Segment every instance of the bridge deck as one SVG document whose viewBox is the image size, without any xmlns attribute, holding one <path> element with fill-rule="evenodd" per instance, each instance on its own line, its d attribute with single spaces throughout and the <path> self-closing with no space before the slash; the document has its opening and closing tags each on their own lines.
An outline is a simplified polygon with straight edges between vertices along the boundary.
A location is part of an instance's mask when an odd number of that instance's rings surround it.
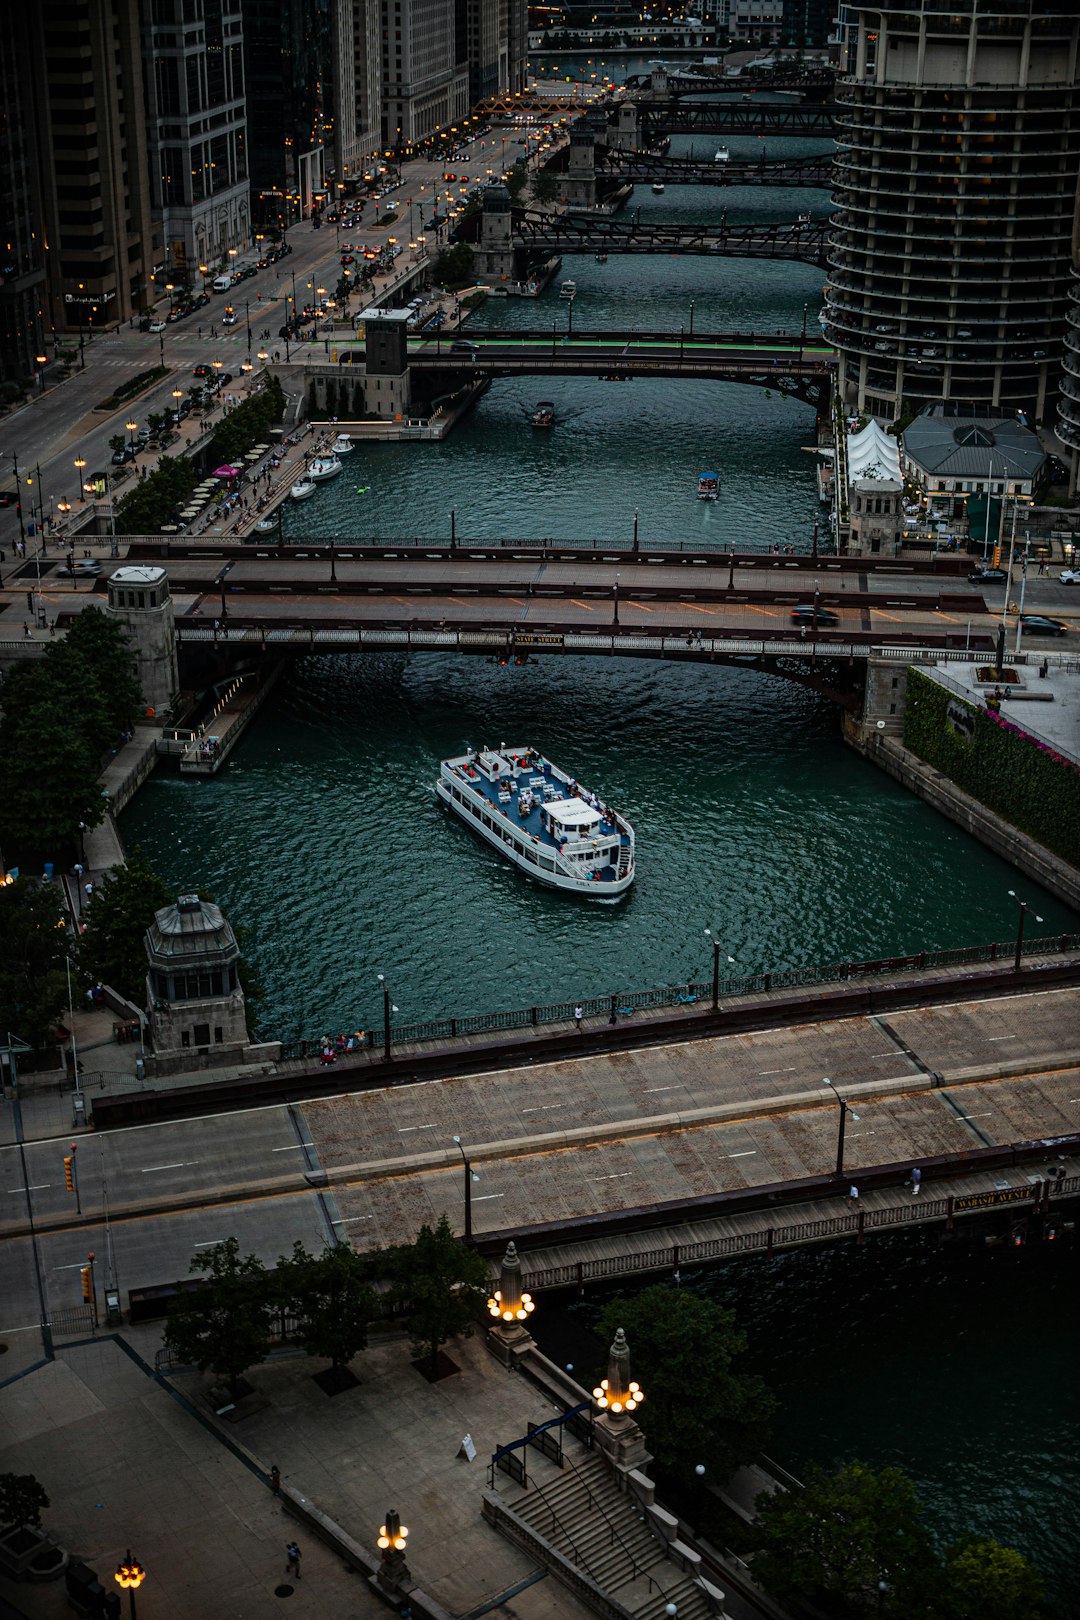
<svg viewBox="0 0 1080 1620">
<path fill-rule="evenodd" d="M 481 1179 L 472 1194 L 475 1232 L 513 1232 L 520 1242 L 537 1226 L 829 1175 L 835 1164 L 838 1116 L 834 1093 L 821 1083 L 826 1072 L 860 1116 L 848 1115 L 844 1191 L 871 1167 L 939 1159 L 941 1175 L 965 1175 L 965 1153 L 1028 1139 L 1062 1137 L 1080 1131 L 1080 1008 L 1075 989 L 1049 989 L 1012 996 L 674 1043 L 308 1102 L 304 1107 L 321 1165 L 329 1176 L 343 1230 L 360 1249 L 377 1246 L 446 1212 L 460 1231 L 462 1207 L 461 1165 L 451 1138 L 459 1134 Z M 630 1245 L 645 1250 L 706 1235 L 699 1219 L 690 1231 L 674 1209 L 665 1234 L 639 1230 Z M 1028 1169 L 1009 1176 L 971 1170 L 973 1191 L 991 1191 L 1003 1180 L 1027 1184 Z M 752 1211 L 725 1219 L 724 1231 L 764 1229 L 770 1214 Z M 630 1236 L 595 1235 L 596 1257 L 629 1252 Z M 865 1191 L 872 1208 L 912 1201 L 893 1188 Z M 544 1255 L 529 1255 L 528 1269 L 557 1262 L 548 1236 Z M 932 1200 L 939 1190 L 928 1174 L 921 1195 Z"/>
</svg>

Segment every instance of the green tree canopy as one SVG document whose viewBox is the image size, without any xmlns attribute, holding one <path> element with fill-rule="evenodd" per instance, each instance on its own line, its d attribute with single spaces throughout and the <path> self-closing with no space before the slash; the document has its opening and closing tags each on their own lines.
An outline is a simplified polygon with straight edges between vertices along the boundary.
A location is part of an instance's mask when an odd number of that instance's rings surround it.
<svg viewBox="0 0 1080 1620">
<path fill-rule="evenodd" d="M 112 870 L 97 886 L 82 916 L 85 926 L 78 945 L 79 964 L 91 978 L 99 979 L 139 1006 L 143 1003 L 147 964 L 144 939 L 156 911 L 169 904 L 174 897 L 165 881 L 155 873 L 140 849 L 132 850 L 125 864 Z"/>
<path fill-rule="evenodd" d="M 47 860 L 59 860 L 76 841 L 80 822 L 91 828 L 101 820 L 107 806 L 98 783 L 99 756 L 91 737 L 78 726 L 78 705 L 50 691 L 45 681 L 40 700 L 27 707 L 11 702 L 11 677 L 5 684 L 5 712 L 0 727 L 0 838 L 9 854 L 12 849 L 31 852 Z"/>
<path fill-rule="evenodd" d="M 312 1257 L 297 1240 L 291 1257 L 279 1261 L 279 1292 L 301 1321 L 299 1331 L 307 1354 L 329 1359 L 335 1372 L 346 1366 L 367 1345 L 367 1330 L 378 1309 L 378 1298 L 369 1280 L 370 1262 L 362 1258 L 349 1244 L 328 1245 L 320 1256 Z"/>
<path fill-rule="evenodd" d="M 468 243 L 460 242 L 439 253 L 434 266 L 434 276 L 437 284 L 452 290 L 473 284 L 474 277 L 473 273 L 474 257 L 473 250 Z"/>
<path fill-rule="evenodd" d="M 428 1356 L 431 1379 L 437 1377 L 439 1346 L 455 1336 L 469 1337 L 482 1310 L 489 1274 L 484 1258 L 455 1237 L 445 1213 L 434 1228 L 423 1224 L 414 1244 L 393 1247 L 383 1256 L 395 1299 L 412 1311 L 408 1325 L 413 1341 L 413 1352 L 417 1357 Z"/>
<path fill-rule="evenodd" d="M 273 1280 L 253 1253 L 241 1258 L 238 1241 L 232 1237 L 194 1257 L 189 1270 L 203 1273 L 206 1286 L 195 1295 L 179 1296 L 171 1305 L 163 1336 L 166 1346 L 184 1361 L 193 1363 L 202 1371 L 209 1367 L 228 1381 L 230 1392 L 235 1399 L 239 1377 L 248 1368 L 265 1360 L 270 1348 L 270 1323 L 275 1301 Z"/>
<path fill-rule="evenodd" d="M 208 453 L 211 467 L 223 463 L 231 464 L 262 440 L 270 426 L 282 420 L 286 407 L 285 396 L 279 380 L 274 375 L 262 390 L 231 410 L 216 430 Z"/>
<path fill-rule="evenodd" d="M 945 1555 L 946 1600 L 941 1609 L 943 1620 L 1036 1620 L 1043 1614 L 1041 1578 L 1036 1568 L 1017 1551 L 1001 1545 L 991 1538 L 970 1536 L 950 1546 Z"/>
<path fill-rule="evenodd" d="M 30 878 L 22 878 L 0 887 L 0 939 L 4 940 L 0 956 L 0 1029 L 36 1048 L 49 1045 L 67 1006 L 67 954 L 70 945 L 67 929 L 61 925 L 56 892 Z"/>
<path fill-rule="evenodd" d="M 197 477 L 189 457 L 162 455 L 154 473 L 139 481 L 121 498 L 116 507 L 116 531 L 120 534 L 151 534 L 170 522 L 177 509 L 185 503 L 197 484 Z"/>
<path fill-rule="evenodd" d="M 889 1467 L 876 1472 L 856 1460 L 830 1473 L 812 1466 L 803 1487 L 756 1498 L 754 1578 L 779 1597 L 805 1598 L 821 1606 L 835 1620 L 848 1616 L 881 1615 L 907 1618 L 926 1613 L 925 1594 L 932 1589 L 936 1562 L 914 1487 L 903 1471 Z"/>
<path fill-rule="evenodd" d="M 684 1479 L 691 1477 L 695 1466 L 708 1457 L 711 1472 L 723 1479 L 761 1450 L 775 1402 L 759 1376 L 735 1370 L 733 1363 L 746 1351 L 746 1337 L 735 1328 L 735 1313 L 690 1290 L 657 1285 L 629 1298 L 612 1301 L 605 1310 L 598 1330 L 607 1345 L 621 1326 L 630 1345 L 632 1372 L 646 1394 L 637 1416 L 648 1443 L 661 1465 Z"/>
<path fill-rule="evenodd" d="M 10 1473 L 1 1473 L 0 1478 L 0 1525 L 26 1525 L 41 1526 L 41 1511 L 49 1506 L 50 1502 L 45 1490 L 35 1476 Z"/>
</svg>

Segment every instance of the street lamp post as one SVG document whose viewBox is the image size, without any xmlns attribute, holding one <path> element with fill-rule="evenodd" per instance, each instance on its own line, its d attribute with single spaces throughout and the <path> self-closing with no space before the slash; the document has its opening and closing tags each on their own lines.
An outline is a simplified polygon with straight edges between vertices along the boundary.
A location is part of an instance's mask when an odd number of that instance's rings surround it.
<svg viewBox="0 0 1080 1620">
<path fill-rule="evenodd" d="M 119 1565 L 114 1577 L 117 1584 L 123 1589 L 127 1589 L 129 1593 L 130 1611 L 131 1620 L 137 1620 L 137 1616 L 135 1594 L 145 1579 L 145 1571 L 133 1557 L 129 1548 L 126 1555 L 126 1561 Z"/>
<path fill-rule="evenodd" d="M 843 1167 L 846 1118 L 850 1108 L 847 1101 L 839 1094 L 830 1078 L 824 1077 L 822 1083 L 832 1089 L 840 1108 L 835 1175 L 838 1179 L 843 1177 L 844 1171 Z M 860 1117 L 854 1110 L 850 1110 L 852 1119 L 858 1121 Z"/>
<path fill-rule="evenodd" d="M 1033 907 L 1025 901 L 1021 900 L 1014 890 L 1009 890 L 1009 894 L 1016 902 L 1019 908 L 1019 913 L 1014 955 L 1013 968 L 1015 972 L 1020 972 L 1024 937 L 1027 914 L 1030 912 L 1036 922 L 1041 923 L 1044 919 L 1035 912 Z"/>
<path fill-rule="evenodd" d="M 710 928 L 705 928 L 704 933 L 710 940 L 713 952 L 712 1001 L 713 1010 L 717 1010 L 719 1001 L 719 988 L 721 945 Z M 725 952 L 729 964 L 735 964 L 735 958 Z"/>
<path fill-rule="evenodd" d="M 86 487 L 83 481 L 83 471 L 87 464 L 86 459 L 81 456 L 76 456 L 73 463 L 77 470 L 79 480 L 81 501 L 85 504 L 86 498 Z"/>
<path fill-rule="evenodd" d="M 399 1010 L 392 1002 L 389 989 L 386 983 L 384 975 L 380 974 L 377 977 L 382 992 L 383 1002 L 384 1058 L 388 1063 L 391 1059 L 391 1015 Z"/>
<path fill-rule="evenodd" d="M 138 430 L 138 423 L 134 420 L 130 420 L 125 423 L 125 427 L 130 437 L 129 442 L 129 447 L 134 455 L 135 449 L 135 435 Z"/>
<path fill-rule="evenodd" d="M 470 1162 L 467 1156 L 460 1136 L 454 1135 L 452 1139 L 458 1147 L 462 1158 L 464 1169 L 464 1212 L 465 1222 L 464 1239 L 466 1243 L 471 1243 L 473 1234 L 472 1221 L 472 1200 L 471 1187 L 474 1182 L 479 1182 L 480 1178 L 473 1170 Z"/>
<path fill-rule="evenodd" d="M 39 368 L 38 375 L 40 393 L 44 394 L 45 389 L 45 381 L 44 368 L 47 363 L 47 356 L 44 354 L 40 354 L 34 357 Z"/>
<path fill-rule="evenodd" d="M 246 337 L 247 349 L 249 357 L 252 349 L 252 338 L 250 322 L 250 299 L 245 299 L 244 303 L 246 323 Z"/>
</svg>

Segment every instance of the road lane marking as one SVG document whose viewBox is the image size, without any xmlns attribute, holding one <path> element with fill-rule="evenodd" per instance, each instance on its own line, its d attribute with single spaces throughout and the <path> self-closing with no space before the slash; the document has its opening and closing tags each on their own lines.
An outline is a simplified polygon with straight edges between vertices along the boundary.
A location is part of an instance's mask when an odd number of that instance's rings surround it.
<svg viewBox="0 0 1080 1620">
<path fill-rule="evenodd" d="M 789 1066 L 791 1067 L 780 1068 L 764 1071 L 759 1071 L 759 1075 L 770 1075 L 783 1073 L 796 1072 L 797 1066 Z"/>
<path fill-rule="evenodd" d="M 499 1194 L 481 1195 L 473 1195 L 472 1202 L 474 1203 L 484 1201 L 489 1201 L 493 1199 L 500 1199 L 504 1197 L 504 1194 L 500 1193 Z"/>
<path fill-rule="evenodd" d="M 577 606 L 586 610 L 586 611 L 593 612 L 594 610 L 592 606 L 586 602 L 571 598 L 571 604 Z"/>
<path fill-rule="evenodd" d="M 313 1145 L 308 1143 L 302 1143 L 291 1144 L 271 1149 L 273 1153 L 284 1151 L 298 1151 Z"/>
<path fill-rule="evenodd" d="M 1018 1034 L 1010 1034 L 993 1037 L 987 1037 L 988 1042 L 992 1042 L 1021 1039 Z"/>
<path fill-rule="evenodd" d="M 46 1190 L 53 1184 L 33 1184 L 35 1185 L 18 1187 L 6 1190 L 11 1194 L 23 1193 L 35 1190 Z"/>
<path fill-rule="evenodd" d="M 74 1269 L 81 1269 L 88 1263 L 85 1261 L 76 1262 L 76 1263 L 55 1266 L 51 1269 L 57 1270 Z"/>
<path fill-rule="evenodd" d="M 961 1120 L 969 1120 L 980 1117 L 987 1117 L 996 1110 L 987 1110 L 976 1114 L 966 1114 L 958 1115 L 957 1118 Z"/>
<path fill-rule="evenodd" d="M 160 1171 L 169 1170 L 176 1168 L 187 1167 L 199 1163 L 199 1161 L 176 1161 L 178 1162 L 151 1167 L 145 1167 L 140 1170 L 140 1173 L 154 1173 Z"/>
<path fill-rule="evenodd" d="M 598 1177 L 586 1178 L 588 1180 L 597 1182 L 609 1179 L 620 1179 L 629 1177 L 631 1172 L 622 1172 L 620 1173 L 615 1173 Z"/>
<path fill-rule="evenodd" d="M 194 1248 L 199 1249 L 199 1248 L 216 1246 L 227 1240 L 206 1240 L 206 1241 L 194 1244 Z"/>
<path fill-rule="evenodd" d="M 335 1219 L 331 1224 L 338 1225 L 343 1225 L 373 1219 L 371 1214 L 341 1219 Z"/>
<path fill-rule="evenodd" d="M 669 1085 L 660 1087 L 648 1088 L 644 1094 L 651 1094 L 670 1091 L 683 1088 L 678 1085 Z"/>
<path fill-rule="evenodd" d="M 716 609 L 689 603 L 680 603 L 679 605 L 685 607 L 691 611 L 695 611 L 710 616 L 715 616 L 717 612 Z"/>
<path fill-rule="evenodd" d="M 730 1158 L 736 1158 L 746 1156 L 755 1156 L 758 1150 L 744 1150 L 739 1152 L 730 1154 L 727 1156 Z"/>
<path fill-rule="evenodd" d="M 398 1128 L 398 1134 L 405 1134 L 416 1131 L 432 1129 L 436 1128 L 436 1124 L 425 1124 L 423 1125 Z"/>
</svg>

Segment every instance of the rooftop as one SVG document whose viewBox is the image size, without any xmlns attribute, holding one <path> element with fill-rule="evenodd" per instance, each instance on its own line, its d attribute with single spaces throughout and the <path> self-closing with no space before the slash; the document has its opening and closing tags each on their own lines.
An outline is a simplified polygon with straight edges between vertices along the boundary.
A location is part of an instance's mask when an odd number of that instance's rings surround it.
<svg viewBox="0 0 1080 1620">
<path fill-rule="evenodd" d="M 1036 433 L 1025 427 L 1013 416 L 962 417 L 948 416 L 932 410 L 915 418 L 903 432 L 903 447 L 906 455 L 929 473 L 954 477 L 989 477 L 992 470 L 1002 477 L 1034 478 L 1045 460 L 1045 453 Z"/>
</svg>

